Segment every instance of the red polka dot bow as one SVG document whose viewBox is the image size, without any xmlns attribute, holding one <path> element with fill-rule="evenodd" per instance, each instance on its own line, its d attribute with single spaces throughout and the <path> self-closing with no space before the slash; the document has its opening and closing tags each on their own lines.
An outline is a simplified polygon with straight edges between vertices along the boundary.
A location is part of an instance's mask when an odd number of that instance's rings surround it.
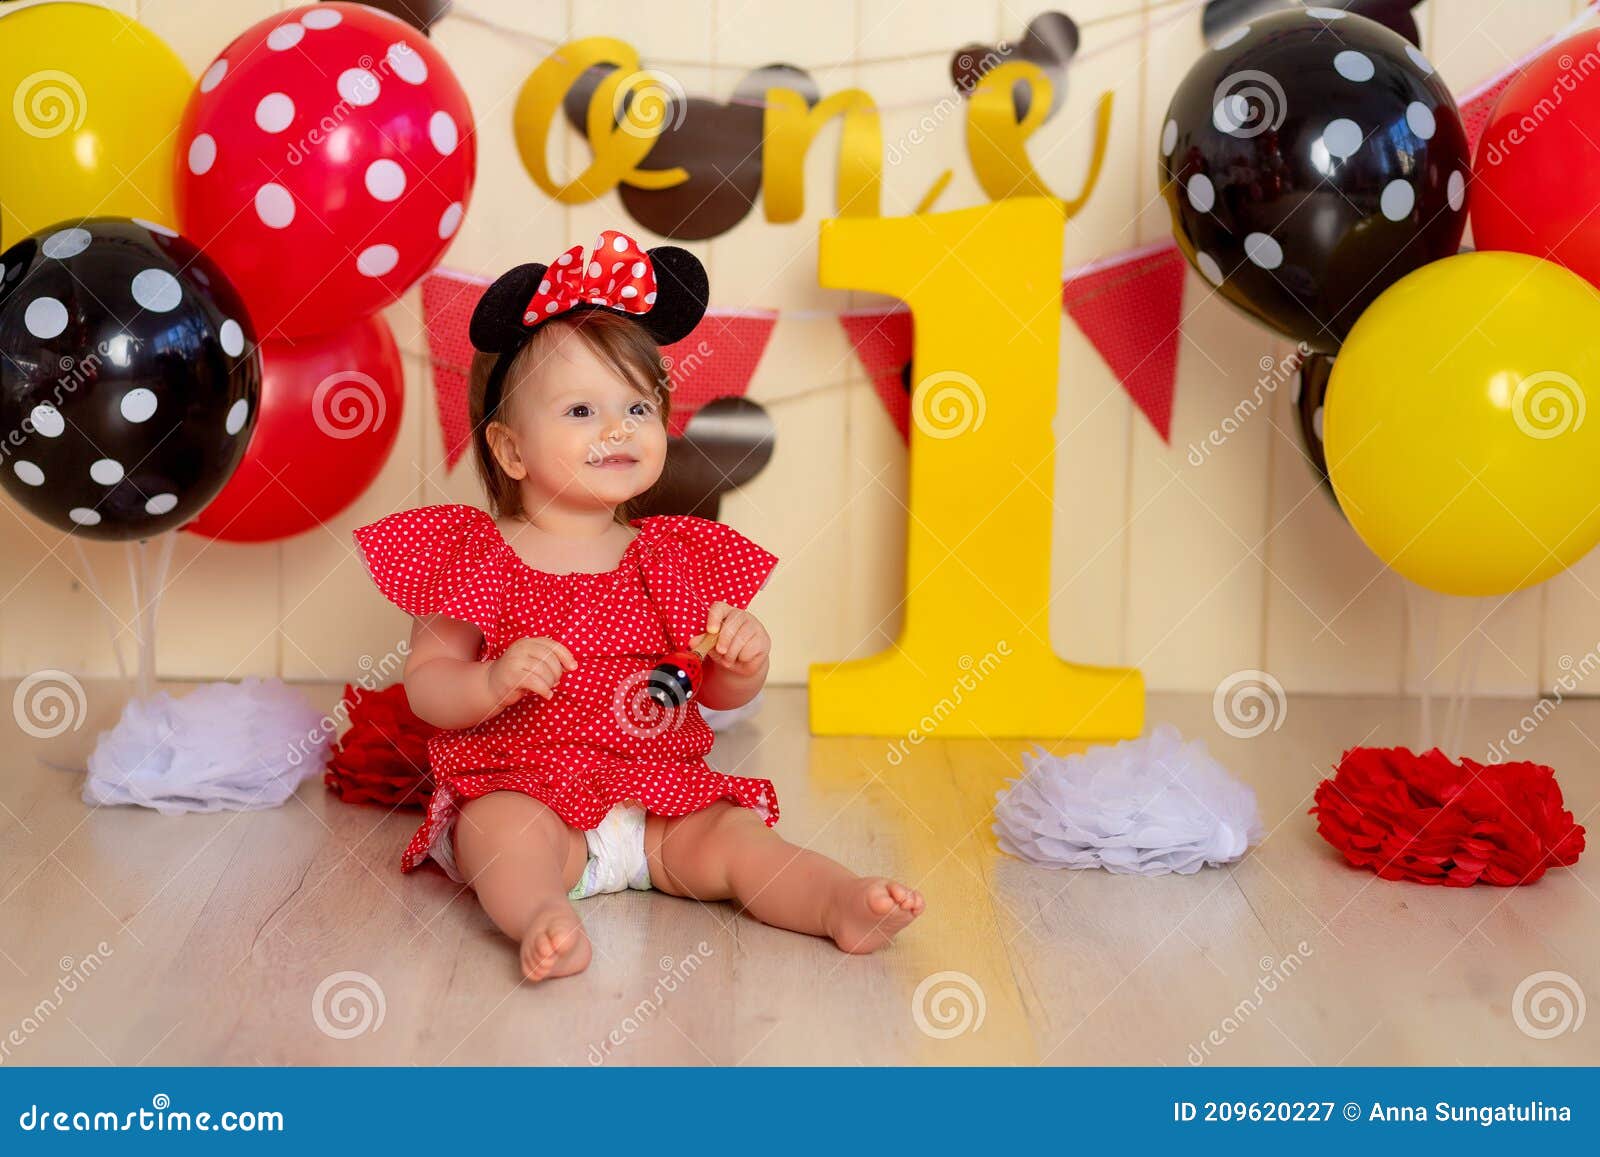
<svg viewBox="0 0 1600 1157">
<path fill-rule="evenodd" d="M 652 262 L 634 239 L 618 231 L 607 230 L 600 233 L 586 262 L 583 258 L 583 245 L 575 245 L 550 265 L 524 312 L 523 323 L 529 325 L 582 304 L 594 304 L 633 314 L 647 314 L 656 301 L 657 285 Z"/>
</svg>

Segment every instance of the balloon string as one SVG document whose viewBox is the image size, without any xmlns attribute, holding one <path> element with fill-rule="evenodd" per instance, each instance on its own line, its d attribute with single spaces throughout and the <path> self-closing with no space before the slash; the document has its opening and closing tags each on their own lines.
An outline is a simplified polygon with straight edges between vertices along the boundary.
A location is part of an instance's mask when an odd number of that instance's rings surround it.
<svg viewBox="0 0 1600 1157">
<path fill-rule="evenodd" d="M 1472 648 L 1472 640 L 1462 640 L 1462 645 L 1458 645 L 1458 653 L 1452 688 L 1448 701 L 1443 728 L 1444 743 L 1446 748 L 1446 754 L 1453 757 L 1458 753 L 1458 737 L 1461 721 L 1464 680 L 1467 674 L 1469 652 Z"/>
<path fill-rule="evenodd" d="M 174 530 L 165 532 L 159 536 L 161 546 L 151 602 L 150 629 L 152 670 L 154 667 L 154 651 L 158 620 L 178 533 Z"/>
<path fill-rule="evenodd" d="M 1431 691 L 1429 677 L 1435 634 L 1431 629 L 1428 642 L 1424 642 L 1422 624 L 1424 607 L 1422 603 L 1428 594 L 1415 584 L 1405 582 L 1404 595 L 1409 620 L 1412 657 L 1419 676 L 1420 706 L 1420 723 L 1419 752 L 1428 750 L 1431 745 L 1432 731 Z"/>
<path fill-rule="evenodd" d="M 137 697 L 146 698 L 153 692 L 155 681 L 155 648 L 158 613 L 177 533 L 168 532 L 160 536 L 160 550 L 152 555 L 149 539 L 126 542 L 125 547 L 134 604 L 138 638 L 138 663 L 136 677 Z"/>
<path fill-rule="evenodd" d="M 123 558 L 128 559 L 128 590 L 133 598 L 133 692 L 142 699 L 147 692 L 144 676 L 144 585 L 139 564 L 138 543 L 126 540 L 122 545 Z"/>
<path fill-rule="evenodd" d="M 1474 629 L 1458 671 L 1457 681 L 1459 701 L 1458 710 L 1451 733 L 1451 753 L 1460 756 L 1464 744 L 1467 721 L 1477 684 L 1477 676 L 1486 636 L 1485 626 L 1501 604 L 1497 600 Z"/>
<path fill-rule="evenodd" d="M 1425 590 L 1419 590 L 1419 596 L 1423 601 L 1425 616 L 1426 633 L 1425 654 L 1430 677 L 1437 665 L 1439 650 L 1440 625 L 1443 597 Z M 1430 712 L 1430 718 L 1426 740 L 1426 747 L 1436 746 Z M 1429 699 L 1430 706 L 1435 697 L 1430 690 Z"/>
<path fill-rule="evenodd" d="M 133 541 L 124 542 L 124 553 L 129 575 L 129 582 L 133 607 L 136 639 L 135 647 L 136 651 L 135 693 L 138 698 L 145 698 L 149 692 L 146 640 L 147 628 L 144 600 L 144 540 Z"/>
<path fill-rule="evenodd" d="M 128 677 L 127 667 L 120 641 L 122 626 L 111 609 L 105 597 L 105 593 L 80 539 L 75 535 L 68 535 L 87 577 L 90 591 L 99 605 L 108 630 L 112 652 L 117 666 L 120 680 L 126 681 Z"/>
</svg>

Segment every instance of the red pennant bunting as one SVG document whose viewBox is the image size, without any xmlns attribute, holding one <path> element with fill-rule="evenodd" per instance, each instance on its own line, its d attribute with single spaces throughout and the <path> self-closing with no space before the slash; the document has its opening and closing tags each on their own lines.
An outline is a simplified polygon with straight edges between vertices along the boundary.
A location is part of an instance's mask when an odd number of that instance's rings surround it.
<svg viewBox="0 0 1600 1157">
<path fill-rule="evenodd" d="M 669 433 L 678 437 L 699 407 L 718 397 L 744 396 L 779 315 L 771 311 L 710 311 L 692 334 L 662 351 L 669 359 L 673 386 Z M 448 467 L 452 470 L 471 442 L 467 403 L 468 378 L 473 352 L 467 333 L 471 314 L 489 283 L 484 279 L 452 271 L 436 270 L 423 280 L 423 307 L 437 405 Z"/>
<path fill-rule="evenodd" d="M 1165 442 L 1169 440 L 1179 334 L 1182 317 L 1182 289 L 1186 265 L 1180 251 L 1168 241 L 1088 265 L 1068 274 L 1063 285 L 1063 305 Z"/>
<path fill-rule="evenodd" d="M 1063 304 L 1164 440 L 1169 438 L 1185 264 L 1179 251 L 1168 242 L 1083 267 L 1068 277 L 1063 286 Z M 909 397 L 903 374 L 912 354 L 912 315 L 902 307 L 840 314 L 840 322 L 892 420 L 904 439 L 909 437 Z"/>
<path fill-rule="evenodd" d="M 779 314 L 774 311 L 709 311 L 693 332 L 683 340 L 663 348 L 672 383 L 672 402 L 669 418 L 669 435 L 681 436 L 690 418 L 706 403 L 718 398 L 744 396 L 769 340 Z"/>
<path fill-rule="evenodd" d="M 1458 98 L 1458 104 L 1467 136 L 1470 155 L 1474 157 L 1496 101 L 1510 83 L 1549 49 L 1579 31 L 1587 23 L 1594 5 L 1591 1 L 1577 16 L 1561 29 L 1501 71 Z M 1555 100 L 1559 104 L 1560 94 L 1555 94 Z"/>
<path fill-rule="evenodd" d="M 1169 441 L 1186 265 L 1178 249 L 1167 241 L 1092 263 L 1068 273 L 1063 282 L 1062 304 L 1164 441 Z M 679 437 L 696 410 L 717 397 L 743 396 L 769 342 L 778 311 L 711 311 L 692 335 L 662 352 L 670 359 L 673 397 L 670 433 Z M 466 398 L 472 351 L 467 335 L 469 318 L 488 281 L 468 275 L 439 269 L 423 279 L 423 301 L 436 398 L 448 465 L 453 468 L 470 443 Z M 901 438 L 909 440 L 910 399 L 905 377 L 912 355 L 913 321 L 909 309 L 894 308 L 841 313 L 838 318 Z M 1459 104 L 1471 151 L 1475 153 L 1497 98 L 1533 57 L 1571 32 L 1571 27 L 1461 98 Z"/>
<path fill-rule="evenodd" d="M 1464 98 L 1459 106 L 1468 141 L 1468 155 L 1475 157 L 1483 133 L 1488 123 L 1494 104 L 1505 89 L 1520 72 L 1520 68 L 1514 67 Z"/>
<path fill-rule="evenodd" d="M 438 415 L 444 441 L 447 469 L 452 469 L 468 446 L 471 434 L 467 402 L 468 378 L 473 352 L 468 336 L 468 324 L 474 308 L 489 284 L 487 280 L 456 273 L 434 271 L 423 279 L 423 309 Z"/>
<path fill-rule="evenodd" d="M 913 336 L 912 314 L 904 306 L 885 310 L 843 312 L 839 319 L 864 368 L 872 379 L 876 392 L 903 439 L 909 441 L 909 395 L 903 375 L 912 358 Z"/>
</svg>

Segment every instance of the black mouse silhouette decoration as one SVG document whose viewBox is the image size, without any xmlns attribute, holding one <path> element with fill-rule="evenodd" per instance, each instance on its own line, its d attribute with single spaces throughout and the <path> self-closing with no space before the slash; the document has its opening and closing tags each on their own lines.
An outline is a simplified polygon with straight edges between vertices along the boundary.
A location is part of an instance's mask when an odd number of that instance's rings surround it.
<svg viewBox="0 0 1600 1157">
<path fill-rule="evenodd" d="M 451 11 L 453 0 L 361 0 L 365 5 L 379 10 L 414 27 L 426 35 L 431 35 L 431 26 Z"/>
<path fill-rule="evenodd" d="M 772 87 L 799 92 L 809 107 L 822 99 L 819 87 L 803 69 L 776 62 L 754 70 L 741 79 L 728 103 L 673 91 L 670 82 L 654 86 L 649 99 L 662 101 L 661 130 L 642 167 L 648 171 L 681 167 L 688 173 L 688 180 L 663 190 L 640 189 L 624 182 L 617 187 L 624 208 L 635 221 L 662 236 L 680 240 L 703 240 L 728 231 L 738 225 L 758 202 L 762 184 L 762 151 L 765 92 Z M 576 132 L 585 133 L 587 105 L 596 86 L 616 66 L 599 65 L 584 71 L 563 99 L 563 113 Z M 630 92 L 619 113 L 626 118 L 634 95 Z"/>
<path fill-rule="evenodd" d="M 669 438 L 666 464 L 656 485 L 636 500 L 631 508 L 635 517 L 663 514 L 685 514 L 717 521 L 721 496 L 752 480 L 769 464 L 775 446 L 775 428 L 770 416 L 761 405 L 745 397 L 723 397 L 706 403 L 689 419 L 681 436 Z"/>
<path fill-rule="evenodd" d="M 992 45 L 975 42 L 965 45 L 953 54 L 950 64 L 950 77 L 963 98 L 968 97 L 984 75 L 999 65 L 1019 60 L 1038 65 L 1052 81 L 1052 102 L 1045 119 L 1055 114 L 1064 102 L 1067 85 L 1067 64 L 1079 49 L 1080 33 L 1076 24 L 1066 13 L 1051 11 L 1036 16 L 1027 26 L 1020 40 Z M 1013 87 L 1014 111 L 1019 123 L 1025 118 L 1031 105 L 1032 87 L 1023 80 Z"/>
</svg>

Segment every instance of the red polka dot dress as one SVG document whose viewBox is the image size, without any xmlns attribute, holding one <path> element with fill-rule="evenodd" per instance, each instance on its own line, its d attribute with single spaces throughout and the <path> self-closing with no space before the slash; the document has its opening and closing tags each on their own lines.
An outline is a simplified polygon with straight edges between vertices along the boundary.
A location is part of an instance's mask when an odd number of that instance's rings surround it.
<svg viewBox="0 0 1600 1157">
<path fill-rule="evenodd" d="M 720 774 L 704 762 L 715 737 L 693 701 L 676 710 L 659 706 L 644 692 L 648 673 L 668 651 L 686 647 L 705 627 L 710 606 L 718 600 L 745 609 L 777 562 L 776 557 L 722 523 L 672 514 L 633 520 L 638 533 L 613 571 L 556 575 L 531 568 L 507 543 L 487 511 L 454 503 L 398 512 L 353 532 L 370 574 L 385 597 L 413 616 L 440 614 L 476 625 L 483 635 L 479 661 L 494 660 L 520 637 L 550 637 L 569 647 L 577 667 L 563 674 L 551 700 L 532 693 L 472 728 L 442 732 L 428 743 L 430 764 L 437 784 L 426 819 L 402 855 L 402 870 L 414 870 L 448 831 L 463 802 L 497 790 L 517 790 L 543 802 L 575 829 L 592 829 L 616 803 L 638 800 L 651 814 L 680 817 L 724 798 L 757 810 L 769 826 L 778 821 L 779 806 L 770 780 Z"/>
</svg>

